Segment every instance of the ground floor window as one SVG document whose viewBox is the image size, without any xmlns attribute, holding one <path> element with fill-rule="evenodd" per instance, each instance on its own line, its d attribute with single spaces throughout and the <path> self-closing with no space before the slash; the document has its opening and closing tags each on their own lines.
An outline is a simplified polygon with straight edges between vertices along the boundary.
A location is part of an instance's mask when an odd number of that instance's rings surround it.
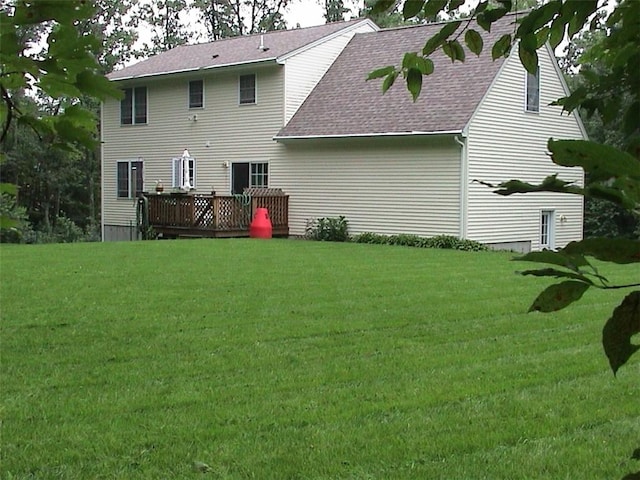
<svg viewBox="0 0 640 480">
<path fill-rule="evenodd" d="M 242 194 L 247 187 L 261 187 L 268 188 L 269 167 L 268 162 L 234 162 L 232 165 L 232 194 Z"/>
<path fill-rule="evenodd" d="M 541 212 L 540 225 L 540 249 L 554 249 L 554 210 L 544 210 Z"/>
<path fill-rule="evenodd" d="M 172 159 L 172 187 L 176 188 L 180 188 L 188 190 L 196 187 L 196 159 L 192 157 L 180 157 Z"/>
<path fill-rule="evenodd" d="M 139 160 L 130 160 L 126 161 L 117 161 L 117 198 L 132 198 L 143 192 L 143 161 Z"/>
</svg>

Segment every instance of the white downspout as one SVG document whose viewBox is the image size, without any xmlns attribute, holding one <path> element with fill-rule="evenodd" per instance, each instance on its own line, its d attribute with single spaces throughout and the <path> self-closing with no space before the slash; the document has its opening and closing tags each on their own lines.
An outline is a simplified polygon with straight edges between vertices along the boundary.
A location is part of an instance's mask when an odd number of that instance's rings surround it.
<svg viewBox="0 0 640 480">
<path fill-rule="evenodd" d="M 100 217 L 101 229 L 101 242 L 105 242 L 105 200 L 104 195 L 105 187 L 104 183 L 105 175 L 104 143 L 104 100 L 100 105 L 100 158 L 101 166 L 100 193 L 101 197 L 100 201 L 101 207 Z"/>
<path fill-rule="evenodd" d="M 459 236 L 462 240 L 467 238 L 467 219 L 468 197 L 468 163 L 466 139 L 463 134 L 462 139 L 458 136 L 454 136 L 454 141 L 461 147 L 460 158 L 460 199 L 459 232 Z"/>
</svg>

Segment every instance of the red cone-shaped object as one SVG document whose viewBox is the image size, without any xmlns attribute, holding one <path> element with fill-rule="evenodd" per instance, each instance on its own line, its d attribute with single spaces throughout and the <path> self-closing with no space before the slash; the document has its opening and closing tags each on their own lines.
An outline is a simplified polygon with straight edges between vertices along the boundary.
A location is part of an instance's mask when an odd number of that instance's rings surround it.
<svg viewBox="0 0 640 480">
<path fill-rule="evenodd" d="M 272 224 L 270 220 L 267 208 L 256 208 L 253 220 L 251 224 L 249 233 L 251 238 L 262 238 L 267 239 L 272 238 Z"/>
</svg>

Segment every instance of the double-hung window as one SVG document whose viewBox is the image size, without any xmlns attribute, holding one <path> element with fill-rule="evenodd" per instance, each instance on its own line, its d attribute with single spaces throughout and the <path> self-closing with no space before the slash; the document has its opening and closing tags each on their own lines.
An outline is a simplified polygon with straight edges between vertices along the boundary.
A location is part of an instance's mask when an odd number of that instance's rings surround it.
<svg viewBox="0 0 640 480">
<path fill-rule="evenodd" d="M 527 71 L 526 74 L 526 108 L 525 106 L 527 112 L 539 112 L 540 106 L 540 68 L 538 67 L 535 74 L 532 74 Z"/>
<path fill-rule="evenodd" d="M 188 190 L 196 188 L 196 159 L 192 157 L 178 157 L 172 159 L 172 188 L 179 188 Z"/>
<path fill-rule="evenodd" d="M 189 82 L 189 109 L 198 108 L 204 108 L 204 80 L 195 80 Z"/>
<path fill-rule="evenodd" d="M 147 87 L 136 87 L 134 88 L 125 88 L 123 91 L 124 97 L 121 101 L 121 125 L 143 124 L 147 123 Z"/>
<path fill-rule="evenodd" d="M 126 161 L 117 161 L 117 198 L 132 198 L 143 192 L 143 162 L 140 160 L 130 160 Z"/>
<path fill-rule="evenodd" d="M 248 74 L 246 75 L 241 75 L 239 78 L 239 102 L 241 105 L 246 104 L 256 104 L 256 74 Z"/>
</svg>

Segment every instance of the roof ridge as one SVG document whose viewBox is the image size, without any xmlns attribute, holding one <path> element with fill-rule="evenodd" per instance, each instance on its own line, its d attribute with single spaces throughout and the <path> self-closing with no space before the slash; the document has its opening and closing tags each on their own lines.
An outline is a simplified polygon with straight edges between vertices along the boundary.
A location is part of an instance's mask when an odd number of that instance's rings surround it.
<svg viewBox="0 0 640 480">
<path fill-rule="evenodd" d="M 297 28 L 288 28 L 280 30 L 272 30 L 265 32 L 261 32 L 251 33 L 227 37 L 221 38 L 217 40 L 213 40 L 204 42 L 189 44 L 184 44 L 176 46 L 175 48 L 186 47 L 202 46 L 217 43 L 217 44 L 228 41 L 240 39 L 240 38 L 245 39 L 253 37 L 257 37 L 260 35 L 271 35 L 282 34 L 290 32 L 298 32 L 302 30 L 318 29 L 323 27 L 332 26 L 339 24 L 347 24 L 354 23 L 359 20 L 362 21 L 367 19 L 365 18 L 357 18 L 343 21 L 331 22 L 323 24 Z"/>
<path fill-rule="evenodd" d="M 395 26 L 391 27 L 381 28 L 378 32 L 394 31 L 413 28 L 434 26 L 441 25 L 457 21 L 478 21 L 474 18 L 468 17 L 461 18 L 457 18 L 432 22 L 409 24 Z M 529 12 L 529 10 L 518 10 L 520 11 L 510 12 L 506 13 L 500 20 L 507 17 L 512 16 L 518 16 Z"/>
</svg>

